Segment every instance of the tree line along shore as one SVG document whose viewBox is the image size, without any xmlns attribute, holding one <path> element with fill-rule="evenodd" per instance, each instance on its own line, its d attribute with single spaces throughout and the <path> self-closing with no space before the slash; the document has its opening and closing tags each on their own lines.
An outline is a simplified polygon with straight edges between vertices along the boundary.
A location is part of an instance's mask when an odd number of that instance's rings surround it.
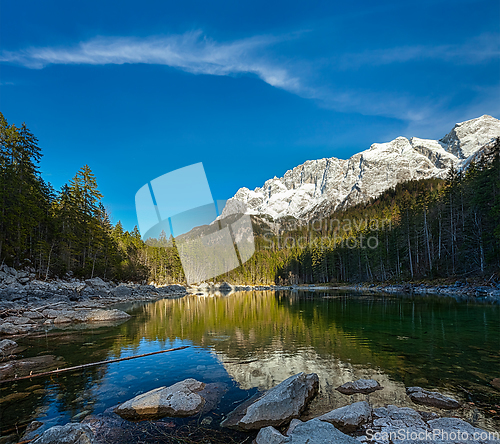
<svg viewBox="0 0 500 444">
<path fill-rule="evenodd" d="M 263 217 L 253 217 L 256 252 L 245 264 L 213 280 L 235 284 L 266 285 L 335 284 L 425 282 L 478 282 L 497 285 L 500 281 L 500 141 L 497 139 L 488 150 L 464 171 L 450 170 L 447 179 L 429 179 L 402 183 L 365 203 L 326 214 L 315 224 L 292 220 L 271 221 Z M 40 175 L 39 164 L 42 154 L 37 138 L 24 123 L 20 127 L 9 123 L 0 112 L 0 263 L 36 275 L 38 279 L 99 277 L 108 280 L 161 284 L 186 283 L 174 239 L 143 241 L 137 227 L 130 231 L 125 231 L 120 221 L 112 225 L 91 167 L 85 165 L 58 191 Z"/>
</svg>

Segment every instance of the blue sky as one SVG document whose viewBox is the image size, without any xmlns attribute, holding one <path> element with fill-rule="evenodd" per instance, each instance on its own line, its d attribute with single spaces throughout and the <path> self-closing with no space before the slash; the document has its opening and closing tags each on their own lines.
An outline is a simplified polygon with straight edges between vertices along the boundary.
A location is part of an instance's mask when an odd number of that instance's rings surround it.
<svg viewBox="0 0 500 444">
<path fill-rule="evenodd" d="M 228 199 L 242 186 L 253 188 L 307 160 L 331 156 L 346 158 L 376 142 L 388 141 L 400 135 L 440 139 L 457 122 L 487 114 L 500 118 L 500 5 L 499 1 L 368 1 L 364 2 L 258 1 L 244 2 L 226 1 L 130 2 L 4 1 L 0 2 L 0 109 L 11 124 L 25 122 L 39 139 L 44 155 L 41 165 L 44 178 L 59 189 L 87 162 L 95 173 L 114 222 L 121 220 L 128 230 L 136 224 L 134 195 L 145 183 L 165 173 L 202 161 L 215 199 Z"/>
</svg>

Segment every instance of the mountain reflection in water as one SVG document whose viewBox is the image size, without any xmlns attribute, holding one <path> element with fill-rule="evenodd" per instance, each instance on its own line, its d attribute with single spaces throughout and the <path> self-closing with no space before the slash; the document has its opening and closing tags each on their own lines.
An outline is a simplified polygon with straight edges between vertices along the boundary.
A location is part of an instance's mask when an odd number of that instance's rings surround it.
<svg viewBox="0 0 500 444">
<path fill-rule="evenodd" d="M 222 413 L 234 408 L 234 403 L 259 389 L 264 390 L 301 371 L 318 373 L 320 380 L 320 393 L 304 416 L 312 416 L 355 401 L 366 399 L 365 395 L 345 396 L 333 389 L 339 385 L 358 378 L 374 378 L 385 388 L 368 396 L 374 407 L 389 403 L 417 408 L 405 395 L 405 386 L 417 385 L 451 395 L 465 403 L 465 408 L 459 412 L 477 425 L 490 430 L 500 430 L 499 414 L 488 412 L 500 404 L 500 392 L 489 385 L 492 379 L 500 377 L 500 306 L 457 301 L 452 298 L 381 296 L 329 291 L 303 292 L 280 291 L 237 292 L 228 296 L 189 296 L 146 304 L 138 303 L 125 307 L 135 317 L 118 326 L 68 331 L 24 338 L 22 345 L 27 347 L 24 357 L 50 353 L 64 358 L 68 366 L 159 350 L 182 345 L 192 345 L 187 350 L 104 366 L 55 380 L 43 379 L 8 388 L 0 386 L 0 399 L 15 392 L 29 393 L 14 404 L 0 404 L 0 419 L 2 430 L 36 418 L 52 424 L 66 422 L 83 411 L 96 414 L 139 393 L 191 377 L 207 382 L 225 382 L 229 388 L 220 408 Z M 28 390 L 35 384 L 40 388 Z"/>
</svg>

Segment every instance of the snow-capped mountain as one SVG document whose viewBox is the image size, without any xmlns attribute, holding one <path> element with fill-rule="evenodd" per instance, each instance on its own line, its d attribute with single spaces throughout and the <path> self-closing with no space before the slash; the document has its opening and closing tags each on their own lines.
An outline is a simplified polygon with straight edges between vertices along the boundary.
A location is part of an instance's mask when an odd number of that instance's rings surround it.
<svg viewBox="0 0 500 444">
<path fill-rule="evenodd" d="M 263 186 L 252 190 L 240 188 L 234 197 L 228 200 L 221 216 L 223 218 L 235 213 L 271 216 L 275 220 L 289 216 L 299 219 L 308 219 L 319 213 L 331 212 L 340 207 L 352 205 L 368 200 L 403 181 L 436 177 L 444 178 L 450 167 L 465 168 L 473 157 L 487 145 L 500 135 L 500 121 L 488 115 L 456 124 L 452 131 L 438 141 L 425 139 L 399 137 L 389 143 L 375 143 L 368 149 L 345 160 L 334 157 L 308 161 L 286 172 L 284 176 L 267 180 Z"/>
</svg>

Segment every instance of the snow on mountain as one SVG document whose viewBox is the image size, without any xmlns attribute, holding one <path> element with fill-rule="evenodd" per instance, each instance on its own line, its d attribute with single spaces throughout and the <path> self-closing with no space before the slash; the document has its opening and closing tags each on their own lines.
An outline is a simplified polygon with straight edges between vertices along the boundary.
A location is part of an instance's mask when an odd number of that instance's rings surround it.
<svg viewBox="0 0 500 444">
<path fill-rule="evenodd" d="M 414 179 L 421 179 L 437 177 L 444 178 L 451 166 L 458 168 L 466 167 L 470 159 L 486 145 L 500 135 L 500 121 L 487 114 L 475 119 L 456 124 L 452 131 L 439 141 L 424 139 L 399 137 L 388 143 L 373 143 L 370 148 L 345 160 L 334 157 L 308 161 L 286 172 L 284 176 L 267 180 L 263 186 L 252 190 L 240 188 L 234 197 L 228 200 L 221 217 L 243 212 L 256 215 L 267 215 L 275 219 L 292 216 L 298 219 L 309 219 L 317 214 L 333 211 L 339 207 L 353 205 L 370 199 L 401 182 Z"/>
</svg>

